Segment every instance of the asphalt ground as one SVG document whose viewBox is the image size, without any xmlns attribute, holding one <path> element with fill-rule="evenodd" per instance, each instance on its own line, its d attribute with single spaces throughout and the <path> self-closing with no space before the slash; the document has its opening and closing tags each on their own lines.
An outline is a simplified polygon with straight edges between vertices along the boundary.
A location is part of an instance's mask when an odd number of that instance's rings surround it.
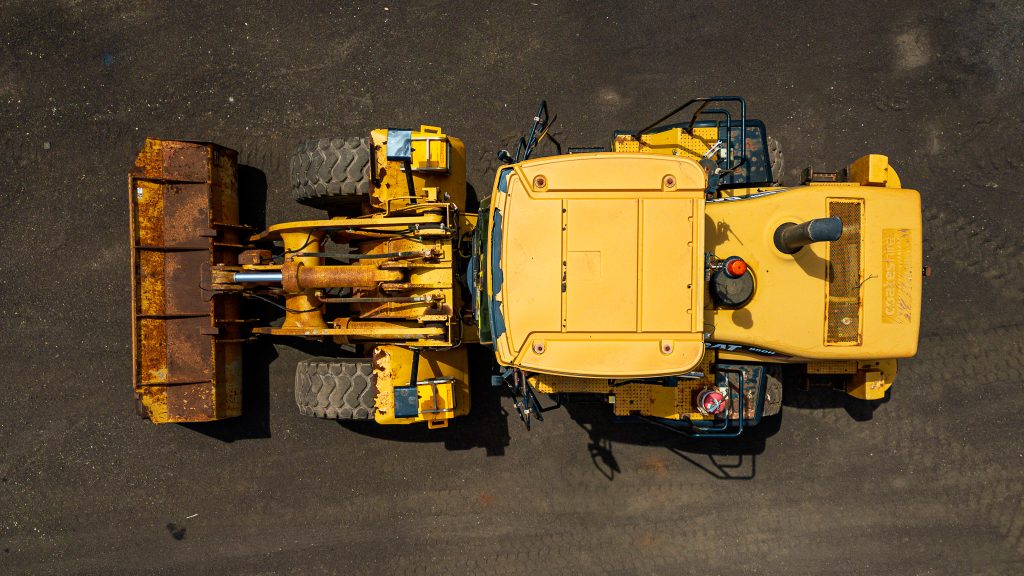
<svg viewBox="0 0 1024 576">
<path fill-rule="evenodd" d="M 274 4 L 155 2 L 3 2 L 0 11 L 0 307 L 0 573 L 531 574 L 1018 574 L 1024 572 L 1024 449 L 1020 427 L 1024 398 L 1024 254 L 1021 239 L 1024 107 L 1024 8 L 1017 2 L 549 3 Z M 504 397 L 482 388 L 472 418 L 440 433 L 346 426 L 298 415 L 291 398 L 294 363 L 306 353 L 283 343 L 252 347 L 244 418 L 212 426 L 154 426 L 135 417 L 130 405 L 130 327 L 126 171 L 145 136 L 215 141 L 239 150 L 250 204 L 265 202 L 268 223 L 315 214 L 289 201 L 287 154 L 305 137 L 360 135 L 377 126 L 439 125 L 468 144 L 471 185 L 489 189 L 497 151 L 526 130 L 538 101 L 545 97 L 560 120 L 559 137 L 570 145 L 602 145 L 614 129 L 640 127 L 693 95 L 740 94 L 783 146 L 789 183 L 803 166 L 834 170 L 866 152 L 887 153 L 905 183 L 924 195 L 925 259 L 936 272 L 926 283 L 920 353 L 904 363 L 890 401 L 868 413 L 833 397 L 816 410 L 786 405 L 779 432 L 738 443 L 697 443 L 643 427 L 617 427 L 599 406 L 554 410 L 527 432 Z"/>
</svg>

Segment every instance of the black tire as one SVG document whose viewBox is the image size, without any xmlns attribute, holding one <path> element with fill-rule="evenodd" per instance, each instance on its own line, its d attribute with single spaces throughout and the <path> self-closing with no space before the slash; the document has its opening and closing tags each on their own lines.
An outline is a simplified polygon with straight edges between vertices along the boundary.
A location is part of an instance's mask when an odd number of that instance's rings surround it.
<svg viewBox="0 0 1024 576">
<path fill-rule="evenodd" d="M 767 152 L 774 182 L 781 184 L 784 174 L 784 155 L 779 141 L 769 135 L 768 140 L 768 147 Z"/>
<path fill-rule="evenodd" d="M 363 199 L 369 195 L 371 186 L 370 163 L 371 149 L 367 138 L 354 137 L 310 140 L 300 143 L 291 159 L 291 176 L 294 199 L 301 204 L 330 211 L 360 204 Z"/>
<path fill-rule="evenodd" d="M 323 418 L 343 420 L 373 420 L 375 410 L 374 403 L 377 389 L 370 359 L 335 358 L 337 359 L 312 359 L 299 362 L 296 367 L 295 384 L 295 400 L 300 412 L 305 415 Z"/>
<path fill-rule="evenodd" d="M 766 375 L 765 395 L 762 412 L 762 416 L 766 418 L 774 416 L 780 413 L 782 409 L 783 395 L 782 368 L 776 365 L 765 365 Z"/>
</svg>

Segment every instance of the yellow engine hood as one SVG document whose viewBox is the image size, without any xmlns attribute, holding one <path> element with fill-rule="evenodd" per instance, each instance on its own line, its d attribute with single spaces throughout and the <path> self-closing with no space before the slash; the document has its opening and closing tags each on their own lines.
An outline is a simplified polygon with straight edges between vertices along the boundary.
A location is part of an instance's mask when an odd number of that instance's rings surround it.
<svg viewBox="0 0 1024 576">
<path fill-rule="evenodd" d="M 588 377 L 634 377 L 678 374 L 691 370 L 703 357 L 703 317 L 704 171 L 694 160 L 642 154 L 600 153 L 542 158 L 515 165 L 500 187 L 496 181 L 491 211 L 490 244 L 500 252 L 492 265 L 487 290 L 496 302 L 495 347 L 498 362 L 540 372 Z"/>
<path fill-rule="evenodd" d="M 738 310 L 708 310 L 708 325 L 713 328 L 713 340 L 767 349 L 799 359 L 832 360 L 903 358 L 916 354 L 920 319 L 922 251 L 920 194 L 914 190 L 847 183 L 801 186 L 735 201 L 718 201 L 707 204 L 708 250 L 722 257 L 736 255 L 747 261 L 757 281 L 752 301 Z M 811 244 L 792 255 L 780 253 L 772 243 L 773 233 L 780 224 L 833 216 L 842 217 L 845 226 L 840 242 Z"/>
</svg>

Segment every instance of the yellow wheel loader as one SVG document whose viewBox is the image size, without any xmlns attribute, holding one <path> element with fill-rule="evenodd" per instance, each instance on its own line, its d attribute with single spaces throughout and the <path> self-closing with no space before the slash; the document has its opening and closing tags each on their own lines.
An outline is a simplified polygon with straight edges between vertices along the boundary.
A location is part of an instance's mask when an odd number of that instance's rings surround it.
<svg viewBox="0 0 1024 576">
<path fill-rule="evenodd" d="M 301 413 L 320 417 L 442 427 L 470 411 L 470 386 L 507 385 L 523 420 L 541 416 L 540 395 L 561 399 L 578 394 L 601 397 L 618 418 L 647 420 L 697 437 L 738 436 L 781 410 L 783 378 L 804 386 L 828 386 L 865 401 L 883 400 L 896 375 L 897 360 L 916 354 L 923 277 L 919 192 L 904 188 L 885 155 L 865 155 L 837 172 L 805 171 L 801 185 L 782 187 L 777 146 L 738 96 L 693 99 L 644 129 L 616 132 L 607 148 L 570 148 L 563 153 L 544 102 L 514 152 L 498 153 L 502 164 L 477 213 L 467 211 L 466 154 L 463 142 L 437 127 L 375 129 L 367 137 L 313 140 L 299 145 L 291 161 L 295 200 L 328 211 L 324 219 L 282 223 L 257 231 L 240 223 L 236 152 L 215 144 L 148 139 L 130 171 L 134 387 L 139 411 L 154 423 L 213 421 L 240 415 L 245 342 L 258 337 L 288 337 L 332 341 L 356 353 L 302 361 L 296 369 L 295 396 Z M 469 382 L 467 346 L 477 343 L 493 351 L 495 371 L 490 381 Z M 246 316 L 246 300 L 268 301 L 283 313 L 278 319 Z M 686 111 L 685 122 L 666 123 Z"/>
</svg>

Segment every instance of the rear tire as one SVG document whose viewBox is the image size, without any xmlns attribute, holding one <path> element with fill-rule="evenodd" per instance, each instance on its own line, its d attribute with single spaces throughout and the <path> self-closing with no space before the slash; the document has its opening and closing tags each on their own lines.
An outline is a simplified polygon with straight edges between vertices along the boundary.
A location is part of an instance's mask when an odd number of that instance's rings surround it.
<svg viewBox="0 0 1024 576">
<path fill-rule="evenodd" d="M 317 208 L 332 211 L 358 205 L 369 195 L 371 186 L 370 163 L 371 148 L 367 138 L 352 137 L 308 140 L 298 145 L 291 159 L 291 178 L 294 198 L 298 203 Z"/>
<path fill-rule="evenodd" d="M 766 375 L 765 395 L 762 412 L 762 417 L 771 417 L 780 413 L 782 409 L 783 392 L 782 373 L 782 367 L 774 365 L 765 365 Z"/>
<path fill-rule="evenodd" d="M 304 360 L 297 364 L 295 378 L 295 400 L 300 412 L 304 415 L 322 418 L 344 420 L 373 420 L 375 411 L 376 383 L 370 359 L 333 358 Z"/>
<path fill-rule="evenodd" d="M 772 173 L 772 178 L 774 182 L 781 185 L 784 169 L 784 157 L 780 143 L 773 137 L 769 136 L 767 153 Z"/>
</svg>

